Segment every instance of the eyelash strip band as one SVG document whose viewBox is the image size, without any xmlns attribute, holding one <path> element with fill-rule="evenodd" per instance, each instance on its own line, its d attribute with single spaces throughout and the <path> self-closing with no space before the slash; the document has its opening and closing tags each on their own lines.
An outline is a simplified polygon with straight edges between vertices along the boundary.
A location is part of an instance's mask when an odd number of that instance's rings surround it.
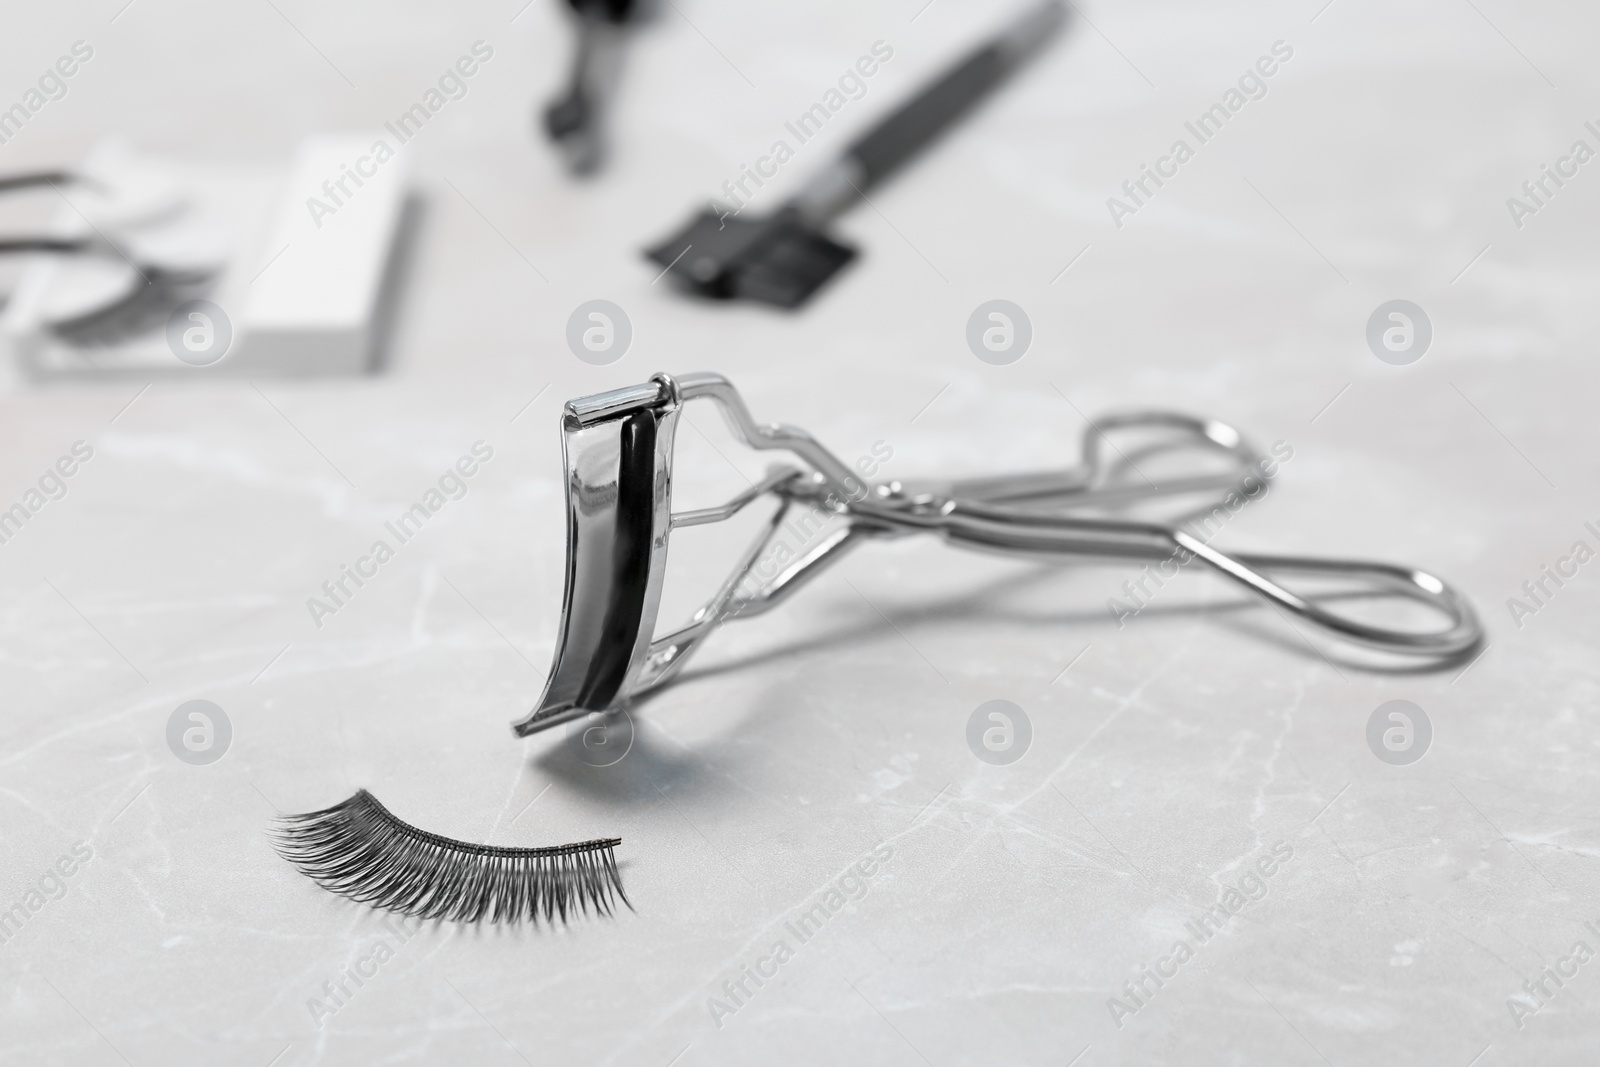
<svg viewBox="0 0 1600 1067">
<path fill-rule="evenodd" d="M 617 899 L 633 910 L 622 889 L 613 849 L 622 842 L 618 837 L 542 848 L 510 848 L 471 844 L 423 831 L 397 818 L 364 788 L 348 799 L 322 811 L 282 816 L 272 840 L 279 854 L 327 890 L 373 906 L 425 919 L 506 922 L 569 919 L 580 911 L 611 915 Z"/>
</svg>

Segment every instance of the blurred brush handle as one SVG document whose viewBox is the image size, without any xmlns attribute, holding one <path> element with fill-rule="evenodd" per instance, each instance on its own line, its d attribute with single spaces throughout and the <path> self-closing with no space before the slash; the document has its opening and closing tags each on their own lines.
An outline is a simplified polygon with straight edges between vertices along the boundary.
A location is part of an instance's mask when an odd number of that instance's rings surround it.
<svg viewBox="0 0 1600 1067">
<path fill-rule="evenodd" d="M 1053 36 L 1065 21 L 1066 9 L 1061 0 L 1046 0 L 1024 14 L 994 38 L 984 44 L 858 138 L 837 161 L 811 179 L 792 204 L 808 221 L 818 224 L 841 212 L 857 194 L 877 185 L 959 119 Z"/>
</svg>

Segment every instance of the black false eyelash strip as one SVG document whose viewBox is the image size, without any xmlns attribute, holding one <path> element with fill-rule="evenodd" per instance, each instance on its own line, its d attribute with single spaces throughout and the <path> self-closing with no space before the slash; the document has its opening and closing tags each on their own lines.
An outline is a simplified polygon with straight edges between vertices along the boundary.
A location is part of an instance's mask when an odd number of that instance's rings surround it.
<svg viewBox="0 0 1600 1067">
<path fill-rule="evenodd" d="M 327 890 L 373 906 L 422 918 L 469 922 L 537 920 L 565 922 L 580 911 L 611 915 L 617 900 L 632 908 L 623 892 L 613 850 L 622 840 L 615 838 L 538 848 L 510 848 L 471 844 L 423 831 L 397 818 L 364 788 L 345 801 L 320 811 L 282 816 L 273 836 L 278 853 Z"/>
</svg>

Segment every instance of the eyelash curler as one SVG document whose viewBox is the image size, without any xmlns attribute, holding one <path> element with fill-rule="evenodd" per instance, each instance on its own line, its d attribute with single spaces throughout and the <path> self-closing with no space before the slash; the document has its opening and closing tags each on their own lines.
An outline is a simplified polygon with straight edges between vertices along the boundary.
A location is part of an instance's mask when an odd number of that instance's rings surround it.
<svg viewBox="0 0 1600 1067">
<path fill-rule="evenodd" d="M 894 481 L 870 486 L 810 435 L 799 428 L 755 422 L 732 383 L 714 373 L 656 374 L 649 382 L 569 401 L 562 414 L 568 533 L 562 625 L 551 671 L 537 706 L 512 727 L 522 737 L 592 713 L 608 712 L 669 681 L 720 624 L 767 612 L 863 541 L 921 533 L 938 534 L 955 546 L 1054 559 L 1101 558 L 1186 564 L 1196 559 L 1287 613 L 1341 639 L 1391 653 L 1448 660 L 1477 648 L 1482 628 L 1467 598 L 1427 571 L 1388 563 L 1252 553 L 1224 554 L 1176 523 L 1123 518 L 1126 509 L 1153 498 L 1207 494 L 1258 496 L 1266 489 L 1274 465 L 1225 423 L 1166 412 L 1134 412 L 1101 417 L 1084 430 L 1080 464 L 1069 469 L 913 486 Z M 754 449 L 786 451 L 805 466 L 775 466 L 764 479 L 720 506 L 676 513 L 671 509 L 674 432 L 684 403 L 699 399 L 715 402 L 733 434 Z M 678 630 L 654 637 L 671 534 L 678 529 L 725 520 L 766 494 L 777 499 L 776 509 L 715 594 Z M 1445 617 L 1443 629 L 1395 629 L 1360 621 L 1326 607 L 1333 594 L 1301 595 L 1279 583 L 1284 574 L 1354 583 L 1340 597 L 1409 599 Z M 845 520 L 770 578 L 752 583 L 755 566 L 794 507 L 808 507 Z M 1143 435 L 1146 455 L 1199 449 L 1224 469 L 1141 486 L 1123 476 L 1138 467 L 1109 440 L 1112 434 Z M 1220 505 L 1212 503 L 1187 514 L 1192 517 Z"/>
</svg>

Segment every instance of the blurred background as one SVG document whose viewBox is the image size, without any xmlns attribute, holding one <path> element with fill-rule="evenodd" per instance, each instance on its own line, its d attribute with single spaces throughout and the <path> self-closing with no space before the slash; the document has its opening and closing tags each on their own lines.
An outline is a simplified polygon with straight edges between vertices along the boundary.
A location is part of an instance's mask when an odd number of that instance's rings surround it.
<svg viewBox="0 0 1600 1067">
<path fill-rule="evenodd" d="M 1524 188 L 1600 137 L 1592 52 L 1600 13 L 1575 2 L 1081 3 L 1065 31 L 938 141 L 828 227 L 860 253 L 798 310 L 694 298 L 646 256 L 783 138 L 798 150 L 749 202 L 770 211 L 882 116 L 1030 5 L 927 0 L 791 5 L 664 0 L 611 48 L 599 168 L 579 177 L 543 128 L 573 63 L 575 21 L 565 3 L 352 4 L 111 2 L 15 9 L 0 44 L 0 173 L 126 173 L 151 218 L 186 191 L 201 226 L 170 243 L 121 240 L 123 201 L 67 176 L 0 196 L 0 234 L 116 244 L 108 272 L 60 280 L 62 254 L 0 256 L 5 384 L 0 400 L 0 506 L 29 512 L 0 542 L 0 805 L 8 900 L 29 915 L 0 945 L 0 1050 L 35 1063 L 734 1062 L 992 1063 L 1367 1062 L 1381 1050 L 1418 1064 L 1588 1063 L 1596 1012 L 1590 963 L 1544 998 L 1525 989 L 1600 923 L 1595 882 L 1594 577 L 1586 567 L 1533 603 L 1523 585 L 1595 535 L 1595 253 L 1600 181 L 1581 160 L 1561 183 Z M 518 743 L 506 727 L 537 699 L 558 630 L 565 529 L 557 416 L 565 399 L 696 369 L 733 379 L 759 419 L 804 426 L 847 460 L 891 450 L 882 478 L 977 474 L 1071 463 L 1087 418 L 1114 408 L 1177 408 L 1293 448 L 1265 506 L 1248 508 L 1222 538 L 1233 547 L 1413 562 L 1460 584 L 1490 630 L 1482 659 L 1430 674 L 1371 671 L 1194 575 L 1122 628 L 1105 609 L 1131 573 L 1113 566 L 1040 569 L 912 539 L 867 549 L 773 616 L 721 633 L 696 669 L 639 715 L 630 758 L 609 769 L 580 764 L 550 735 Z M 319 890 L 274 855 L 263 833 L 276 812 L 320 809 L 362 786 L 427 830 L 509 846 L 618 836 L 634 913 L 559 929 L 432 927 L 403 942 L 375 914 Z M 209 362 L 179 359 L 163 316 L 67 352 L 39 315 L 93 313 L 125 274 L 195 265 L 216 284 L 172 293 L 219 307 L 240 347 Z M 478 441 L 494 453 L 468 487 L 330 618 L 307 605 Z M 730 1015 L 713 1003 L 840 874 L 887 841 L 894 852 L 867 890 Z M 1294 851 L 1264 894 L 1141 1004 L 1124 991 L 1278 841 Z M 697 507 L 762 471 L 704 411 L 679 438 L 680 489 Z M 1009 767 L 980 763 L 963 738 L 974 708 L 1003 697 L 1032 717 L 1031 750 Z M 1428 758 L 1393 767 L 1367 749 L 1368 716 L 1389 699 L 1413 700 L 1433 719 Z M 376 139 L 420 102 L 430 117 L 327 218 L 303 204 Z M 231 738 L 214 765 L 183 763 L 165 733 L 175 708 L 201 698 L 227 711 Z M 993 299 L 1024 311 L 1032 340 L 1012 363 L 979 359 L 968 320 Z M 1424 311 L 1432 340 L 1409 363 L 1381 357 L 1368 320 L 1395 299 Z M 568 343 L 573 316 L 598 299 L 622 313 L 629 340 L 603 364 Z M 881 43 L 892 55 L 804 145 L 787 129 Z M 1277 70 L 1203 145 L 1188 129 L 1267 55 Z M 324 986 L 387 939 L 395 958 L 329 1015 Z M 1182 138 L 1196 150 L 1153 194 L 1124 191 Z M 722 577 L 727 555 L 699 547 L 673 577 L 698 590 Z M 38 910 L 26 897 L 81 842 L 92 854 Z"/>
</svg>

